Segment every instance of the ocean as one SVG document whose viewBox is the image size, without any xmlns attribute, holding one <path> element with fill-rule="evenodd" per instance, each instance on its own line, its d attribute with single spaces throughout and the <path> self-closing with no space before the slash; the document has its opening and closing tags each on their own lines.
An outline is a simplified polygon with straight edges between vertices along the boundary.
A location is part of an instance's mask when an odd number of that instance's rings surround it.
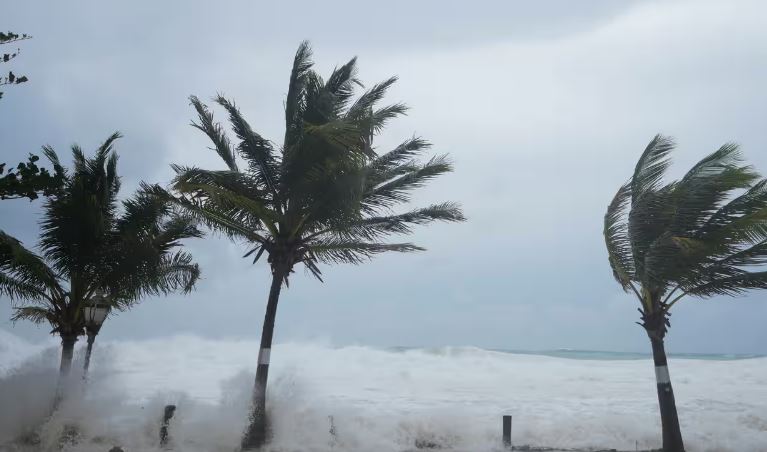
<svg viewBox="0 0 767 452">
<path fill-rule="evenodd" d="M 514 444 L 566 448 L 638 450 L 660 447 L 660 428 L 652 362 L 648 354 L 566 350 L 542 352 L 487 350 L 473 347 L 411 348 L 335 347 L 318 343 L 284 343 L 273 347 L 268 400 L 274 438 L 269 450 L 277 452 L 319 451 L 414 451 L 416 443 L 436 446 L 444 450 L 482 452 L 501 451 L 501 416 L 513 415 L 512 440 Z M 79 392 L 42 430 L 43 444 L 55 444 L 64 425 L 76 424 L 81 436 L 73 450 L 107 452 L 112 445 L 120 444 L 126 452 L 159 450 L 159 422 L 166 404 L 178 406 L 169 428 L 173 449 L 191 452 L 236 450 L 245 421 L 259 343 L 251 340 L 214 340 L 191 336 L 177 336 L 164 339 L 96 342 L 88 384 L 70 389 Z M 670 355 L 670 369 L 688 451 L 767 451 L 767 357 L 747 355 Z M 58 363 L 57 343 L 30 344 L 0 329 L 0 451 L 21 434 L 37 425 L 50 405 Z M 80 340 L 74 368 L 82 365 L 82 344 Z"/>
</svg>

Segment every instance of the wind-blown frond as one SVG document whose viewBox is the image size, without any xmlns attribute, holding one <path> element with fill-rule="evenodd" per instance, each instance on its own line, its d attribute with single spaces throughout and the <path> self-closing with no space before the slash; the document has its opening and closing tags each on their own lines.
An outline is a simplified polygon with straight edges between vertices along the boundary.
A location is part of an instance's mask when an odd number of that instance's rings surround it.
<svg viewBox="0 0 767 452">
<path fill-rule="evenodd" d="M 750 188 L 759 177 L 752 167 L 741 165 L 742 158 L 737 146 L 733 144 L 727 144 L 703 159 L 692 168 L 679 182 L 675 190 L 677 210 L 674 216 L 673 233 L 680 235 L 689 234 L 699 231 L 712 215 L 716 213 L 733 190 Z"/>
<path fill-rule="evenodd" d="M 355 264 L 360 264 L 370 259 L 375 255 L 386 252 L 405 252 L 424 251 L 425 249 L 409 243 L 398 243 L 392 244 L 336 239 L 330 239 L 310 243 L 307 247 L 313 256 L 321 262 L 328 264 L 348 263 Z"/>
<path fill-rule="evenodd" d="M 605 238 L 611 267 L 617 280 L 624 289 L 638 287 L 635 291 L 642 303 L 644 313 L 664 313 L 683 296 L 709 297 L 716 295 L 736 295 L 752 289 L 767 289 L 767 272 L 761 271 L 767 263 L 767 184 L 751 166 L 745 165 L 737 144 L 727 143 L 695 164 L 680 180 L 662 184 L 661 180 L 669 164 L 668 154 L 674 148 L 671 140 L 658 135 L 647 146 L 629 183 L 620 188 L 605 214 Z M 745 194 L 733 195 L 745 189 Z M 752 267 L 757 271 L 745 271 Z"/>
<path fill-rule="evenodd" d="M 389 171 L 395 168 L 401 168 L 406 171 L 413 167 L 413 159 L 431 147 L 429 142 L 418 137 L 414 137 L 407 140 L 392 150 L 373 159 L 368 166 L 369 173 L 368 176 L 369 180 L 368 185 L 375 185 L 381 182 L 381 178 L 391 177 L 400 175 L 401 173 L 393 173 Z"/>
<path fill-rule="evenodd" d="M 378 109 L 372 110 L 370 115 L 364 119 L 363 123 L 365 123 L 371 136 L 373 136 L 381 132 L 385 127 L 389 121 L 405 114 L 408 110 L 408 107 L 404 104 L 398 103 L 383 107 Z"/>
<path fill-rule="evenodd" d="M 194 198 L 200 200 L 202 204 L 215 205 L 218 210 L 224 210 L 241 218 L 246 215 L 262 225 L 256 229 L 270 229 L 275 233 L 274 224 L 276 220 L 276 214 L 266 204 L 258 191 L 239 183 L 237 177 L 229 177 L 207 173 L 203 170 L 188 169 L 181 172 L 174 182 L 174 188 L 183 193 L 194 193 Z"/>
<path fill-rule="evenodd" d="M 631 196 L 631 184 L 625 183 L 618 191 L 609 205 L 604 218 L 604 233 L 608 254 L 609 261 L 615 278 L 627 292 L 629 288 L 634 272 L 633 258 L 631 254 L 631 242 L 628 235 L 628 227 L 626 223 L 627 209 Z"/>
<path fill-rule="evenodd" d="M 209 108 L 205 105 L 195 96 L 190 96 L 190 102 L 198 113 L 199 123 L 192 122 L 192 126 L 203 132 L 210 138 L 213 143 L 213 148 L 226 164 L 231 171 L 238 171 L 238 168 L 235 155 L 228 138 L 222 127 L 219 123 L 214 122 L 213 114 Z"/>
<path fill-rule="evenodd" d="M 299 141 L 303 125 L 303 114 L 306 106 L 305 93 L 305 89 L 306 79 L 313 64 L 311 58 L 312 52 L 308 41 L 304 41 L 300 45 L 295 55 L 289 83 L 285 106 L 286 129 L 283 149 L 287 150 L 292 148 Z"/>
<path fill-rule="evenodd" d="M 636 165 L 631 181 L 632 202 L 635 203 L 639 197 L 649 191 L 653 191 L 657 190 L 664 174 L 670 163 L 668 156 L 674 147 L 674 143 L 670 138 L 660 135 L 656 135 L 648 145 Z"/>
<path fill-rule="evenodd" d="M 231 238 L 239 238 L 260 243 L 266 240 L 263 236 L 256 232 L 258 225 L 250 222 L 244 224 L 241 218 L 233 218 L 231 212 L 221 209 L 215 205 L 209 206 L 199 200 L 191 199 L 181 196 L 177 197 L 163 189 L 158 187 L 153 187 L 153 194 L 165 200 L 180 209 L 182 209 L 187 213 L 197 222 L 199 222 L 214 230 L 221 232 Z"/>
<path fill-rule="evenodd" d="M 363 116 L 372 109 L 378 102 L 382 100 L 389 88 L 397 81 L 397 77 L 392 77 L 384 81 L 375 85 L 369 90 L 362 94 L 349 109 L 348 115 L 351 117 L 356 117 Z"/>
<path fill-rule="evenodd" d="M 142 298 L 148 296 L 167 295 L 174 292 L 181 292 L 185 294 L 191 292 L 200 277 L 201 272 L 198 264 L 194 263 L 191 254 L 183 251 L 178 251 L 173 254 L 166 253 L 159 257 L 157 261 L 148 262 L 144 265 L 136 267 L 132 275 L 126 275 L 126 279 L 122 281 L 121 289 L 114 298 L 115 306 L 119 309 L 124 310 L 129 308 Z"/>
<path fill-rule="evenodd" d="M 65 179 L 67 175 L 66 169 L 62 165 L 57 154 L 53 148 L 48 145 L 42 147 L 43 153 L 53 166 L 55 173 L 60 175 Z"/>
<path fill-rule="evenodd" d="M 706 237 L 716 236 L 721 237 L 733 235 L 728 233 L 735 227 L 748 232 L 747 236 L 752 242 L 757 242 L 767 231 L 764 227 L 767 222 L 767 218 L 764 214 L 767 210 L 767 179 L 763 179 L 755 184 L 747 191 L 724 205 L 712 215 L 701 229 L 700 235 Z"/>
<path fill-rule="evenodd" d="M 240 142 L 237 148 L 239 153 L 249 164 L 250 169 L 257 181 L 273 194 L 279 181 L 279 175 L 275 158 L 275 151 L 271 143 L 253 130 L 233 102 L 229 101 L 222 96 L 218 96 L 215 101 L 223 106 L 228 112 L 233 129 Z"/>
<path fill-rule="evenodd" d="M 354 85 L 361 85 L 359 81 L 356 77 L 356 57 L 340 67 L 335 69 L 325 84 L 324 87 L 330 98 L 328 100 L 332 117 L 338 117 L 343 113 L 354 93 Z"/>
<path fill-rule="evenodd" d="M 717 295 L 722 295 L 733 296 L 742 294 L 749 290 L 758 289 L 767 289 L 767 270 L 760 272 L 743 272 L 743 274 L 726 278 L 716 279 L 693 288 L 690 288 L 685 291 L 688 295 L 700 297 L 709 297 Z"/>
<path fill-rule="evenodd" d="M 22 298 L 31 298 L 36 299 L 43 298 L 48 290 L 60 293 L 64 292 L 54 271 L 37 255 L 24 247 L 21 242 L 0 230 L 0 274 L 2 278 L 0 282 L 0 293 L 3 293 L 13 299 Z"/>
<path fill-rule="evenodd" d="M 412 233 L 412 226 L 423 225 L 436 221 L 453 222 L 460 222 L 466 220 L 458 204 L 450 202 L 440 203 L 396 215 L 367 217 L 357 221 L 341 225 L 335 229 L 326 230 L 316 235 L 329 234 L 348 239 L 376 240 L 392 234 L 407 234 Z"/>
<path fill-rule="evenodd" d="M 40 300 L 46 297 L 45 291 L 38 286 L 34 284 L 26 282 L 0 271 L 0 295 L 6 296 L 12 300 L 24 299 L 31 300 Z"/>
<path fill-rule="evenodd" d="M 58 323 L 56 312 L 46 308 L 35 306 L 22 306 L 20 307 L 15 307 L 13 315 L 11 317 L 11 321 L 15 323 L 20 320 L 26 320 L 36 324 L 48 323 L 55 328 Z"/>
<path fill-rule="evenodd" d="M 372 213 L 387 209 L 396 204 L 410 201 L 409 191 L 422 186 L 430 180 L 438 176 L 452 171 L 452 165 L 445 155 L 431 158 L 426 164 L 421 165 L 414 163 L 405 163 L 385 170 L 370 176 L 369 183 L 377 183 L 377 185 L 368 185 L 362 201 L 364 211 Z"/>
</svg>

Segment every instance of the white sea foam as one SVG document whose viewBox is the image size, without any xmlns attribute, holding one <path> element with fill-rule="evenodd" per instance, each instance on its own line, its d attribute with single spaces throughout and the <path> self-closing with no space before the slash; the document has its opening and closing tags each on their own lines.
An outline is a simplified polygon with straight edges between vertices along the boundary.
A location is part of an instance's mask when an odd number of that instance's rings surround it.
<svg viewBox="0 0 767 452">
<path fill-rule="evenodd" d="M 474 348 L 392 351 L 355 346 L 336 348 L 315 344 L 280 344 L 273 348 L 269 395 L 275 451 L 411 451 L 417 439 L 455 450 L 482 452 L 500 450 L 501 414 L 513 414 L 513 443 L 563 447 L 597 447 L 626 449 L 659 447 L 659 421 L 652 363 L 647 360 L 606 361 L 569 359 L 488 351 Z M 96 343 L 91 378 L 84 398 L 70 401 L 42 428 L 44 444 L 54 444 L 65 424 L 77 424 L 82 436 L 74 450 L 106 452 L 115 443 L 129 451 L 149 451 L 158 449 L 159 421 L 165 403 L 179 406 L 170 429 L 177 451 L 235 451 L 244 426 L 258 347 L 256 341 L 210 340 L 185 336 L 158 340 Z M 669 362 L 688 451 L 767 451 L 767 358 L 727 361 L 682 359 Z M 58 355 L 55 347 L 35 347 L 0 331 L 0 445 L 35 427 L 47 412 L 53 393 Z M 331 415 L 336 436 L 329 434 Z"/>
</svg>

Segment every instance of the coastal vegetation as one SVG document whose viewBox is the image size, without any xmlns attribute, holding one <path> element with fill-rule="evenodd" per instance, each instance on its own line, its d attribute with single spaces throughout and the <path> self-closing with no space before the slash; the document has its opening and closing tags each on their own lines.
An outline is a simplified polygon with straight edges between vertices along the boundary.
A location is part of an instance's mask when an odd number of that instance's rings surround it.
<svg viewBox="0 0 767 452">
<path fill-rule="evenodd" d="M 326 265 L 363 264 L 382 253 L 414 253 L 425 249 L 403 238 L 420 226 L 466 221 L 461 206 L 450 201 L 408 208 L 415 191 L 454 169 L 447 155 L 432 155 L 430 142 L 414 136 L 391 148 L 379 149 L 379 138 L 391 121 L 407 113 L 405 104 L 383 102 L 396 77 L 365 87 L 358 78 L 356 57 L 336 68 L 325 79 L 315 70 L 310 45 L 303 41 L 294 56 L 284 104 L 284 133 L 277 143 L 254 131 L 237 103 L 219 94 L 211 106 L 194 96 L 189 97 L 196 116 L 192 126 L 207 137 L 222 166 L 206 169 L 186 161 L 172 166 L 175 176 L 167 185 L 141 183 L 133 195 L 121 199 L 115 145 L 121 135 L 113 133 L 88 157 L 78 145 L 72 146 L 72 168 L 65 167 L 51 146 L 41 149 L 51 168 L 42 167 L 36 154 L 12 168 L 0 163 L 0 199 L 41 199 L 42 211 L 37 247 L 32 249 L 0 228 L 0 295 L 13 303 L 12 321 L 27 321 L 48 326 L 61 340 L 58 392 L 54 405 L 64 396 L 78 337 L 89 335 L 83 370 L 87 373 L 93 342 L 102 324 L 89 325 L 89 309 L 102 305 L 113 312 L 125 311 L 149 297 L 194 291 L 202 271 L 185 245 L 187 240 L 204 237 L 203 228 L 241 245 L 248 264 L 266 263 L 270 283 L 251 288 L 254 301 L 267 294 L 247 427 L 240 442 L 243 450 L 257 449 L 270 441 L 267 389 L 279 300 L 298 267 L 322 281 Z M 657 134 L 643 151 L 629 180 L 618 189 L 604 216 L 603 232 L 610 268 L 621 288 L 638 300 L 639 322 L 649 339 L 653 358 L 664 452 L 684 452 L 685 447 L 665 349 L 672 308 L 685 299 L 738 295 L 767 285 L 767 180 L 745 161 L 737 145 L 728 143 L 705 157 L 677 180 L 665 181 L 675 146 L 671 139 Z M 30 38 L 26 35 L 0 32 L 0 45 Z M 28 80 L 9 72 L 0 85 L 17 85 Z M 214 119 L 215 110 L 223 111 L 226 125 Z M 424 448 L 437 448 L 437 442 L 420 442 Z M 1 62 L 10 62 L 18 53 L 6 54 Z"/>
<path fill-rule="evenodd" d="M 92 157 L 87 157 L 79 146 L 72 146 L 73 166 L 71 170 L 64 168 L 53 148 L 45 147 L 43 151 L 63 179 L 62 187 L 44 202 L 39 245 L 41 255 L 27 248 L 18 240 L 0 230 L 0 294 L 6 296 L 16 304 L 12 321 L 26 320 L 51 326 L 51 333 L 61 337 L 60 380 L 69 375 L 75 343 L 85 332 L 84 310 L 97 298 L 118 310 L 125 310 L 149 296 L 179 291 L 190 292 L 200 276 L 200 270 L 190 254 L 181 249 L 181 240 L 202 236 L 190 217 L 174 211 L 168 204 L 143 189 L 121 203 L 117 200 L 120 188 L 120 179 L 117 173 L 117 155 L 112 146 L 120 136 L 115 132 L 100 146 Z"/>
<path fill-rule="evenodd" d="M 409 234 L 414 226 L 437 221 L 455 222 L 465 220 L 456 203 L 446 202 L 399 212 L 394 208 L 409 201 L 411 191 L 453 168 L 445 156 L 435 156 L 424 162 L 418 160 L 431 146 L 421 138 L 410 138 L 388 152 L 376 153 L 374 138 L 382 132 L 388 122 L 406 112 L 406 107 L 399 103 L 379 105 L 396 78 L 386 80 L 357 95 L 356 88 L 363 86 L 356 76 L 356 58 L 335 69 L 326 80 L 313 70 L 309 44 L 305 42 L 298 47 L 290 76 L 285 107 L 285 136 L 280 147 L 253 130 L 234 103 L 219 95 L 215 100 L 226 112 L 238 141 L 233 145 L 221 125 L 214 121 L 212 110 L 195 97 L 190 99 L 199 117 L 195 127 L 207 135 L 225 165 L 224 169 L 205 169 L 175 165 L 176 176 L 172 183 L 173 194 L 156 190 L 157 195 L 183 209 L 210 228 L 247 244 L 246 256 L 256 262 L 264 255 L 272 275 L 263 325 L 249 426 L 242 441 L 243 450 L 258 448 L 267 440 L 266 389 L 277 308 L 282 286 L 287 285 L 296 265 L 301 264 L 318 279 L 322 280 L 320 265 L 344 263 L 360 264 L 381 253 L 419 251 L 424 249 L 410 242 L 386 242 L 388 236 Z"/>
<path fill-rule="evenodd" d="M 767 262 L 767 183 L 753 167 L 745 164 L 737 145 L 729 143 L 699 161 L 679 181 L 663 182 L 674 146 L 670 138 L 658 135 L 652 139 L 641 156 L 630 179 L 620 187 L 608 208 L 604 220 L 604 235 L 610 263 L 614 277 L 625 291 L 634 294 L 639 302 L 640 324 L 645 330 L 650 341 L 655 369 L 662 428 L 663 452 L 683 452 L 684 445 L 668 368 L 664 341 L 669 328 L 672 307 L 685 297 L 707 298 L 719 295 L 734 296 L 751 289 L 767 289 L 767 271 L 752 271 Z"/>
<path fill-rule="evenodd" d="M 15 51 L 3 46 L 8 46 L 31 38 L 33 37 L 25 33 L 20 34 L 10 31 L 5 32 L 0 32 L 0 49 L 7 50 L 0 52 L 0 63 L 7 64 L 19 56 L 21 51 L 18 47 Z M 8 75 L 0 76 L 0 87 L 5 86 L 15 86 L 27 82 L 29 78 L 25 75 L 17 75 L 10 69 L 7 74 Z M 0 99 L 2 99 L 4 93 L 0 90 Z"/>
</svg>

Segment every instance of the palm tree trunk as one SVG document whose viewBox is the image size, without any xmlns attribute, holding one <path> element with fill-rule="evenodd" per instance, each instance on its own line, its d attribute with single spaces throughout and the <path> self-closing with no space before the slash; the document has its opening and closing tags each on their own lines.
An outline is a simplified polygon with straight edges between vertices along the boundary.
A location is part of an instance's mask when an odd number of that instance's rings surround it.
<svg viewBox="0 0 767 452">
<path fill-rule="evenodd" d="M 96 334 L 88 332 L 88 334 L 86 354 L 85 357 L 83 369 L 83 380 L 87 380 L 87 375 L 89 368 L 90 361 L 92 349 L 95 340 Z"/>
<path fill-rule="evenodd" d="M 66 386 L 71 367 L 73 357 L 74 347 L 77 340 L 77 335 L 68 335 L 61 335 L 62 343 L 62 348 L 59 375 L 53 407 L 53 411 L 57 410 L 64 396 L 64 387 Z"/>
<path fill-rule="evenodd" d="M 663 444 L 663 452 L 684 452 L 684 446 L 672 387 L 669 375 L 666 356 L 663 339 L 650 337 L 655 367 L 657 390 L 661 416 Z"/>
<path fill-rule="evenodd" d="M 62 351 L 60 365 L 60 377 L 66 377 L 70 374 L 71 365 L 73 357 L 74 346 L 77 340 L 77 335 L 61 335 L 62 343 Z"/>
<path fill-rule="evenodd" d="M 262 446 L 266 441 L 266 414 L 265 407 L 267 382 L 270 359 L 270 354 L 277 308 L 281 288 L 285 273 L 279 270 L 274 270 L 264 321 L 258 360 L 249 425 L 241 444 L 242 450 L 251 450 Z"/>
</svg>

